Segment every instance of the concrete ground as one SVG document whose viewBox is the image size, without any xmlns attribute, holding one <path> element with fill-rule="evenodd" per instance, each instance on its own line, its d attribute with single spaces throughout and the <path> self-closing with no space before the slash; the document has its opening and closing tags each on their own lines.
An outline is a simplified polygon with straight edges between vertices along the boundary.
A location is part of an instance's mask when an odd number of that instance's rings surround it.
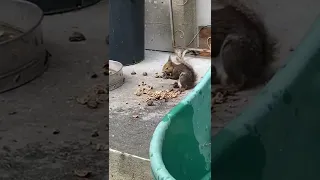
<svg viewBox="0 0 320 180">
<path fill-rule="evenodd" d="M 275 1 L 257 0 L 260 4 L 261 13 L 265 16 L 266 24 L 279 41 L 280 48 L 279 49 L 279 56 L 278 60 L 274 65 L 274 67 L 280 67 L 286 64 L 286 61 L 290 55 L 294 52 L 294 50 L 299 44 L 302 39 L 306 34 L 313 22 L 319 14 L 320 1 L 314 0 L 308 0 L 304 1 L 296 0 L 281 0 Z M 212 133 L 215 134 L 239 114 L 246 106 L 249 103 L 253 100 L 256 94 L 259 93 L 263 86 L 253 89 L 237 93 L 236 96 L 232 97 L 228 102 L 220 105 L 216 105 L 216 111 L 213 115 L 212 128 Z"/>
<path fill-rule="evenodd" d="M 155 101 L 153 106 L 148 106 L 145 101 L 147 95 L 137 96 L 134 94 L 139 87 L 138 85 L 143 82 L 153 87 L 154 90 L 164 90 L 172 88 L 173 80 L 159 78 L 155 78 L 156 73 L 161 74 L 162 67 L 168 59 L 169 53 L 153 51 L 145 51 L 145 60 L 135 65 L 129 66 L 125 66 L 123 70 L 125 78 L 125 83 L 120 87 L 110 92 L 109 96 L 110 100 L 109 107 L 109 138 L 110 148 L 115 150 L 110 150 L 110 179 L 119 180 L 131 179 L 148 180 L 152 179 L 149 160 L 149 144 L 153 133 L 157 125 L 166 114 L 185 97 L 190 90 L 185 92 L 176 98 L 172 99 L 167 102 L 161 101 Z M 205 59 L 190 57 L 184 58 L 194 69 L 198 77 L 197 82 L 199 82 L 204 75 L 209 70 L 211 62 L 210 59 Z M 142 76 L 145 71 L 148 76 Z M 133 155 L 126 155 L 122 153 L 128 153 Z M 134 75 L 130 74 L 133 72 L 137 73 Z"/>
<path fill-rule="evenodd" d="M 158 52 L 154 51 L 146 51 L 144 61 L 138 64 L 124 67 L 123 69 L 126 80 L 123 86 L 110 92 L 109 114 L 110 142 L 110 148 L 120 151 L 140 156 L 144 158 L 148 158 L 149 144 L 153 132 L 158 123 L 159 123 L 166 113 L 168 113 L 189 91 L 185 92 L 178 97 L 167 102 L 162 101 L 156 102 L 154 106 L 147 106 L 145 100 L 147 95 L 137 96 L 133 93 L 140 87 L 137 86 L 143 82 L 148 85 L 153 86 L 154 90 L 163 90 L 172 88 L 173 80 L 159 78 L 155 78 L 155 73 L 161 74 L 162 66 L 168 60 L 169 53 Z M 199 82 L 202 76 L 210 69 L 210 59 L 204 59 L 187 57 L 186 61 L 193 66 L 198 75 L 198 80 Z M 143 72 L 147 72 L 148 76 L 142 76 Z M 130 75 L 133 71 L 137 73 L 134 75 Z"/>
<path fill-rule="evenodd" d="M 99 83 L 107 84 L 107 78 L 100 74 L 103 65 L 107 60 L 108 49 L 105 40 L 108 26 L 107 21 L 108 16 L 106 1 L 100 3 L 81 11 L 44 17 L 43 30 L 45 43 L 52 56 L 49 69 L 42 76 L 28 84 L 16 89 L 0 95 L 0 140 L 0 158 L 0 180 L 18 179 L 31 180 L 75 180 L 88 174 L 88 179 L 99 180 L 108 179 L 108 113 L 107 104 L 95 109 L 90 109 L 76 102 L 76 97 L 84 95 L 87 89 Z M 84 34 L 87 38 L 86 42 L 73 43 L 69 42 L 68 38 L 75 30 Z M 99 78 L 93 79 L 89 78 L 93 73 L 97 73 Z"/>
</svg>

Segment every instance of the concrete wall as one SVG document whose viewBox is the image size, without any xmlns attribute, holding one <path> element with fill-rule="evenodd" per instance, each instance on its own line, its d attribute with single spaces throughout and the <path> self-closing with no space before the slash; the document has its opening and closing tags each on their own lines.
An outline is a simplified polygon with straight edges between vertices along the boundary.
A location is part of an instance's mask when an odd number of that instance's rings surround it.
<svg viewBox="0 0 320 180">
<path fill-rule="evenodd" d="M 196 0 L 197 7 L 196 12 L 197 10 L 197 26 L 201 26 L 210 25 L 211 23 L 211 0 Z"/>
</svg>

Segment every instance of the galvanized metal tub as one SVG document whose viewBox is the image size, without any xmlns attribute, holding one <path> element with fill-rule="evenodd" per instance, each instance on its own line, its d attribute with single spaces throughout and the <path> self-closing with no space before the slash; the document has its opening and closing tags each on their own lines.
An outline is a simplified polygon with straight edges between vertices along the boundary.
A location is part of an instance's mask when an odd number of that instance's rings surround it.
<svg viewBox="0 0 320 180">
<path fill-rule="evenodd" d="M 27 0 L 29 1 L 36 4 L 43 10 L 45 15 L 49 15 L 54 14 L 67 12 L 84 8 L 95 4 L 101 1 L 102 0 Z"/>
<path fill-rule="evenodd" d="M 111 60 L 109 60 L 109 71 L 112 71 L 109 74 L 109 90 L 111 91 L 123 85 L 125 80 L 123 72 L 123 65 L 119 62 Z"/>
<path fill-rule="evenodd" d="M 43 18 L 43 12 L 39 7 L 29 2 L 20 0 L 2 0 L 0 3 L 0 38 L 0 57 L 0 93 L 20 86 L 32 80 L 43 73 L 47 66 L 47 53 L 44 45 L 41 26 L 41 22 Z"/>
</svg>

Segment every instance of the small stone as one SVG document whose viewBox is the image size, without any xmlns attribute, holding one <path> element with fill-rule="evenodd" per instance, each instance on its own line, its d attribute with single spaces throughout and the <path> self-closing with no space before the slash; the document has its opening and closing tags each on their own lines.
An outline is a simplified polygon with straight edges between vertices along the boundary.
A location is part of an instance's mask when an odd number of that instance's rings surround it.
<svg viewBox="0 0 320 180">
<path fill-rule="evenodd" d="M 75 170 L 74 173 L 76 176 L 83 178 L 89 178 L 87 177 L 91 176 L 92 172 L 85 170 Z"/>
<path fill-rule="evenodd" d="M 149 106 L 153 106 L 154 104 L 153 105 L 153 100 L 147 100 L 147 105 Z"/>
<path fill-rule="evenodd" d="M 97 101 L 92 99 L 93 100 L 89 100 L 87 103 L 87 107 L 91 109 L 96 109 L 98 106 L 98 102 Z"/>
<path fill-rule="evenodd" d="M 293 50 L 295 49 L 291 47 L 289 50 L 291 52 L 295 51 Z"/>
<path fill-rule="evenodd" d="M 137 72 L 133 71 L 132 70 L 131 75 L 136 75 L 136 73 Z"/>
<path fill-rule="evenodd" d="M 13 112 L 9 112 L 8 115 L 14 115 L 18 113 L 15 111 L 11 111 Z"/>
<path fill-rule="evenodd" d="M 11 150 L 9 146 L 3 146 L 3 150 L 7 151 L 8 152 L 12 151 Z"/>
<path fill-rule="evenodd" d="M 147 76 L 147 72 L 143 72 L 142 76 L 143 74 L 143 76 Z"/>
<path fill-rule="evenodd" d="M 87 97 L 82 97 L 76 98 L 76 100 L 79 104 L 84 105 L 88 103 L 89 99 L 89 97 L 85 96 Z"/>
<path fill-rule="evenodd" d="M 73 32 L 73 34 L 69 37 L 69 41 L 72 42 L 77 42 L 84 41 L 87 39 L 85 37 L 82 33 L 78 32 Z"/>
<path fill-rule="evenodd" d="M 91 136 L 92 137 L 98 137 L 99 136 L 99 132 L 98 131 L 94 131 Z"/>
<path fill-rule="evenodd" d="M 96 147 L 97 152 L 98 151 L 107 150 L 107 145 L 101 144 L 97 144 Z"/>
<path fill-rule="evenodd" d="M 131 117 L 135 118 L 139 118 L 139 116 L 138 115 L 134 115 Z"/>
<path fill-rule="evenodd" d="M 143 92 L 139 91 L 134 94 L 137 96 L 141 96 L 143 94 L 141 93 Z"/>
<path fill-rule="evenodd" d="M 60 133 L 61 132 L 57 129 L 56 128 L 53 132 L 54 135 L 56 135 Z"/>
<path fill-rule="evenodd" d="M 95 73 L 94 72 L 91 76 L 92 79 L 93 77 L 93 79 L 98 77 L 99 76 Z"/>
</svg>

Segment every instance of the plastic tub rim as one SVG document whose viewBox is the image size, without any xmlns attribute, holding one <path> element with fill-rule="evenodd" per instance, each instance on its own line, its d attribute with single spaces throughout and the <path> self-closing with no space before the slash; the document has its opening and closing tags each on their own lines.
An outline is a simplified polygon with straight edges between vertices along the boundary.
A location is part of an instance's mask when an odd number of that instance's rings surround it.
<svg viewBox="0 0 320 180">
<path fill-rule="evenodd" d="M 153 134 L 150 144 L 149 154 L 151 166 L 152 173 L 155 177 L 156 176 L 154 172 L 155 172 L 156 170 L 158 175 L 163 178 L 164 177 L 169 180 L 175 180 L 175 179 L 168 171 L 165 167 L 162 157 L 162 150 L 163 140 L 165 136 L 165 133 L 171 122 L 171 121 L 170 117 L 172 112 L 177 112 L 181 110 L 182 106 L 176 106 L 170 110 L 170 112 L 165 116 L 170 120 L 166 121 L 161 121 L 157 126 Z M 210 80 L 211 76 L 211 67 L 206 73 L 202 80 L 196 85 L 196 86 L 184 99 L 179 102 L 179 104 L 187 104 L 187 102 L 191 101 L 206 84 Z M 158 179 L 157 177 L 154 178 Z"/>
<path fill-rule="evenodd" d="M 38 9 L 40 13 L 40 17 L 36 24 L 31 27 L 31 28 L 26 31 L 25 31 L 21 34 L 8 41 L 6 41 L 0 42 L 0 46 L 3 45 L 8 44 L 15 41 L 20 39 L 32 32 L 40 25 L 44 17 L 44 14 L 41 8 L 35 4 L 28 1 L 20 0 L 10 0 L 13 2 L 23 3 L 28 4 L 33 7 Z"/>
</svg>

